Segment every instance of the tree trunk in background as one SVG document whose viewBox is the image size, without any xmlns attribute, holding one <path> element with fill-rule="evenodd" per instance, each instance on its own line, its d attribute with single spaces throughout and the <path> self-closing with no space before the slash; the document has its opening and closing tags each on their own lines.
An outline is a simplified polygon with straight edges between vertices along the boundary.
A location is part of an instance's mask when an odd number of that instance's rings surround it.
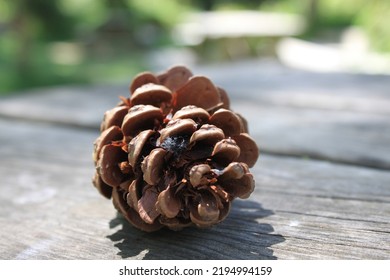
<svg viewBox="0 0 390 280">
<path fill-rule="evenodd" d="M 31 55 L 32 39 L 32 35 L 29 29 L 30 28 L 29 15 L 24 5 L 22 3 L 18 8 L 12 22 L 11 27 L 16 38 L 18 43 L 18 47 L 16 51 L 15 66 L 19 76 L 24 79 L 28 78 L 31 68 Z"/>
<path fill-rule="evenodd" d="M 308 27 L 308 32 L 311 33 L 315 33 L 319 23 L 318 13 L 319 1 L 317 0 L 308 0 L 306 15 Z"/>
</svg>

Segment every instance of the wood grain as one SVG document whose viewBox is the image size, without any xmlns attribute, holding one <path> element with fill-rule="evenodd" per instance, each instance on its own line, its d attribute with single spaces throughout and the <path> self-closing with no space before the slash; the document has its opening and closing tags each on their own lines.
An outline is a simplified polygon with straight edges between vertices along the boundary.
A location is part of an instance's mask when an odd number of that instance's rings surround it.
<svg viewBox="0 0 390 280">
<path fill-rule="evenodd" d="M 252 60 L 204 67 L 195 67 L 193 73 L 207 75 L 218 85 L 226 89 L 232 101 L 233 109 L 245 116 L 249 122 L 250 130 L 258 139 L 262 152 L 278 155 L 287 155 L 329 160 L 336 162 L 353 164 L 390 170 L 390 124 L 389 120 L 390 110 L 390 79 L 386 76 L 346 74 L 313 73 L 290 69 L 273 62 Z M 119 101 L 118 96 L 128 96 L 128 88 L 126 84 L 118 86 L 64 87 L 43 90 L 0 100 L 0 117 L 34 120 L 96 130 L 99 126 L 105 111 L 111 108 Z"/>
<path fill-rule="evenodd" d="M 260 160 L 253 169 L 256 180 L 256 190 L 248 200 L 236 200 L 228 218 L 218 226 L 204 230 L 189 228 L 179 232 L 164 230 L 150 234 L 141 232 L 129 226 L 125 220 L 117 215 L 110 201 L 100 196 L 90 183 L 94 169 L 91 156 L 92 144 L 97 132 L 46 124 L 0 119 L 0 129 L 6 133 L 0 133 L 0 184 L 2 188 L 0 195 L 0 259 L 228 259 L 390 259 L 390 188 L 390 172 L 315 160 L 262 155 Z"/>
<path fill-rule="evenodd" d="M 250 124 L 250 133 L 258 139 L 259 145 L 263 152 L 280 155 L 290 155 L 300 157 L 306 157 L 329 160 L 337 162 L 386 169 L 390 169 L 390 125 L 389 116 L 354 112 L 336 111 L 326 111 L 307 108 L 302 108 L 298 110 L 293 108 L 264 106 L 248 101 L 235 103 L 236 110 L 243 113 Z"/>
<path fill-rule="evenodd" d="M 374 75 L 339 73 L 331 73 L 311 72 L 289 68 L 271 60 L 262 59 L 257 60 L 238 61 L 205 66 L 194 69 L 195 73 L 200 72 L 208 76 L 218 85 L 226 89 L 229 95 L 236 100 L 245 99 L 255 99 L 261 104 L 286 107 L 319 109 L 324 110 L 340 110 L 350 112 L 360 112 L 390 115 L 390 79 L 388 75 Z"/>
</svg>

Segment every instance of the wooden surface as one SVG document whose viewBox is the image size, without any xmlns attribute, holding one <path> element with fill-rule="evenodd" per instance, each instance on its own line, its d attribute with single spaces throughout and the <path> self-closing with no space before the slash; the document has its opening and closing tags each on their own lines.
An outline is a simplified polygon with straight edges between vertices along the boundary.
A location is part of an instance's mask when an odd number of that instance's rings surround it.
<svg viewBox="0 0 390 280">
<path fill-rule="evenodd" d="M 215 66 L 199 66 L 192 70 L 197 74 L 205 74 L 228 91 L 234 108 L 248 119 L 251 133 L 256 139 L 262 152 L 259 161 L 252 170 L 256 181 L 256 190 L 248 200 L 235 200 L 230 216 L 220 225 L 204 230 L 189 228 L 179 232 L 164 230 L 150 234 L 133 229 L 115 211 L 110 201 L 100 196 L 90 183 L 94 170 L 92 160 L 92 143 L 99 133 L 97 128 L 105 111 L 118 102 L 117 96 L 127 94 L 127 85 L 116 86 L 68 87 L 40 90 L 30 93 L 0 99 L 0 227 L 0 259 L 280 259 L 390 259 L 390 78 L 386 76 L 373 76 L 338 74 L 315 74 L 288 69 L 273 62 L 261 61 L 244 62 Z"/>
</svg>

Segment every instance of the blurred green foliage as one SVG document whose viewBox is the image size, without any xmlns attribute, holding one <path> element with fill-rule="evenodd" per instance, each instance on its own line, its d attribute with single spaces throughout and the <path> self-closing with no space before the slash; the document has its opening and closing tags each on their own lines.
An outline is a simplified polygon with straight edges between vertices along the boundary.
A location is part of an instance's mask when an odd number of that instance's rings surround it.
<svg viewBox="0 0 390 280">
<path fill-rule="evenodd" d="M 143 58 L 144 50 L 170 44 L 169 30 L 174 26 L 186 10 L 187 6 L 179 4 L 180 1 L 172 0 L 158 1 L 152 0 L 15 0 L 0 0 L 0 94 L 27 88 L 72 83 L 109 82 L 126 79 L 146 67 Z"/>
<path fill-rule="evenodd" d="M 72 83 L 109 82 L 126 79 L 145 68 L 145 51 L 173 44 L 170 35 L 171 30 L 189 11 L 204 10 L 247 9 L 296 13 L 305 16 L 310 23 L 307 36 L 320 36 L 325 30 L 337 30 L 353 25 L 361 27 L 369 36 L 375 50 L 390 52 L 390 0 L 384 0 L 212 0 L 33 0 L 0 0 L 0 94 L 33 87 Z"/>
<path fill-rule="evenodd" d="M 304 15 L 308 20 L 310 24 L 307 35 L 312 36 L 321 36 L 324 32 L 331 31 L 339 31 L 350 26 L 357 26 L 367 33 L 371 42 L 373 50 L 381 52 L 390 52 L 390 0 L 296 0 L 267 0 L 261 8 L 268 11 L 282 11 L 300 14 Z"/>
</svg>

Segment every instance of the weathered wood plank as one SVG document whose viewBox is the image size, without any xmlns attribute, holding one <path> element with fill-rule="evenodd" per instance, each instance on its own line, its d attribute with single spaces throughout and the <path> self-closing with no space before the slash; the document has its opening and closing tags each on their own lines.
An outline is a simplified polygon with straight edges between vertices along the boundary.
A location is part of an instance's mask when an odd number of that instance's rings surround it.
<svg viewBox="0 0 390 280">
<path fill-rule="evenodd" d="M 272 247 L 280 258 L 308 258 L 305 252 L 312 252 L 311 258 L 319 258 L 334 259 L 341 258 L 354 259 L 364 255 L 368 259 L 389 258 L 390 226 L 390 191 L 389 187 L 390 179 L 388 172 L 310 160 L 291 159 L 270 157 L 266 157 L 262 164 L 257 166 L 254 170 L 261 193 L 258 199 L 264 202 L 263 207 L 274 211 L 274 215 L 264 218 L 263 222 L 271 221 L 276 233 L 281 233 L 286 239 L 287 247 L 279 243 Z"/>
<path fill-rule="evenodd" d="M 227 90 L 231 98 L 236 101 L 246 99 L 267 105 L 320 109 L 351 111 L 379 114 L 390 114 L 390 76 L 331 73 L 316 73 L 287 68 L 273 61 L 251 60 L 204 66 L 193 66 L 193 73 L 209 76 L 218 85 Z M 128 96 L 128 80 L 122 85 L 105 85 L 78 87 L 60 87 L 31 91 L 16 97 L 4 98 L 0 99 L 0 114 L 5 116 L 24 117 L 31 119 L 37 119 L 54 120 L 60 122 L 73 123 L 90 126 L 99 124 L 102 114 L 117 103 L 119 95 Z"/>
<path fill-rule="evenodd" d="M 92 86 L 90 87 L 60 87 L 34 91 L 27 93 L 0 99 L 0 116 L 7 117 L 58 123 L 84 127 L 91 127 L 95 128 L 99 126 L 105 111 L 115 106 L 119 101 L 119 96 L 128 94 L 127 86 Z"/>
<path fill-rule="evenodd" d="M 219 66 L 195 67 L 194 73 L 198 74 L 203 73 L 209 76 L 219 85 L 225 88 L 231 96 L 233 108 L 249 119 L 251 133 L 256 135 L 263 152 L 278 154 L 317 158 L 385 169 L 390 169 L 390 124 L 389 120 L 390 108 L 390 78 L 386 76 L 379 76 L 336 74 L 323 74 L 292 70 L 270 62 L 250 61 L 246 62 L 223 64 Z M 119 101 L 118 96 L 128 94 L 127 85 L 119 86 L 71 87 L 54 88 L 0 100 L 0 115 L 13 118 L 32 119 L 82 127 L 97 128 L 105 111 L 113 107 Z"/>
<path fill-rule="evenodd" d="M 121 218 L 117 216 L 111 202 L 99 196 L 92 186 L 90 181 L 93 171 L 91 155 L 92 145 L 96 133 L 50 125 L 6 120 L 0 120 L 0 130 L 7 132 L 0 135 L 0 182 L 2 189 L 0 196 L 0 259 L 117 259 L 121 258 L 140 259 L 374 259 L 388 259 L 390 255 L 390 187 L 390 172 L 305 159 L 263 156 L 253 170 L 257 183 L 256 190 L 248 200 L 237 200 L 229 217 L 219 225 L 209 230 L 187 229 L 180 232 L 162 231 L 150 234 L 144 233 L 132 228 Z"/>
<path fill-rule="evenodd" d="M 262 106 L 250 101 L 243 101 L 235 104 L 236 111 L 243 113 L 250 124 L 250 133 L 258 139 L 258 144 L 263 151 L 274 154 L 291 155 L 301 157 L 310 157 L 379 168 L 390 169 L 390 120 L 388 116 L 353 112 L 316 110 L 312 109 L 298 109 Z"/>
<path fill-rule="evenodd" d="M 321 73 L 311 72 L 289 68 L 271 60 L 247 60 L 215 65 L 208 65 L 204 67 L 200 67 L 197 71 L 210 77 L 217 84 L 225 88 L 233 98 L 257 100 L 260 104 L 287 107 L 320 109 L 325 110 L 339 110 L 351 112 L 382 114 L 390 115 L 390 77 L 386 75 L 374 75 L 339 73 Z"/>
</svg>

